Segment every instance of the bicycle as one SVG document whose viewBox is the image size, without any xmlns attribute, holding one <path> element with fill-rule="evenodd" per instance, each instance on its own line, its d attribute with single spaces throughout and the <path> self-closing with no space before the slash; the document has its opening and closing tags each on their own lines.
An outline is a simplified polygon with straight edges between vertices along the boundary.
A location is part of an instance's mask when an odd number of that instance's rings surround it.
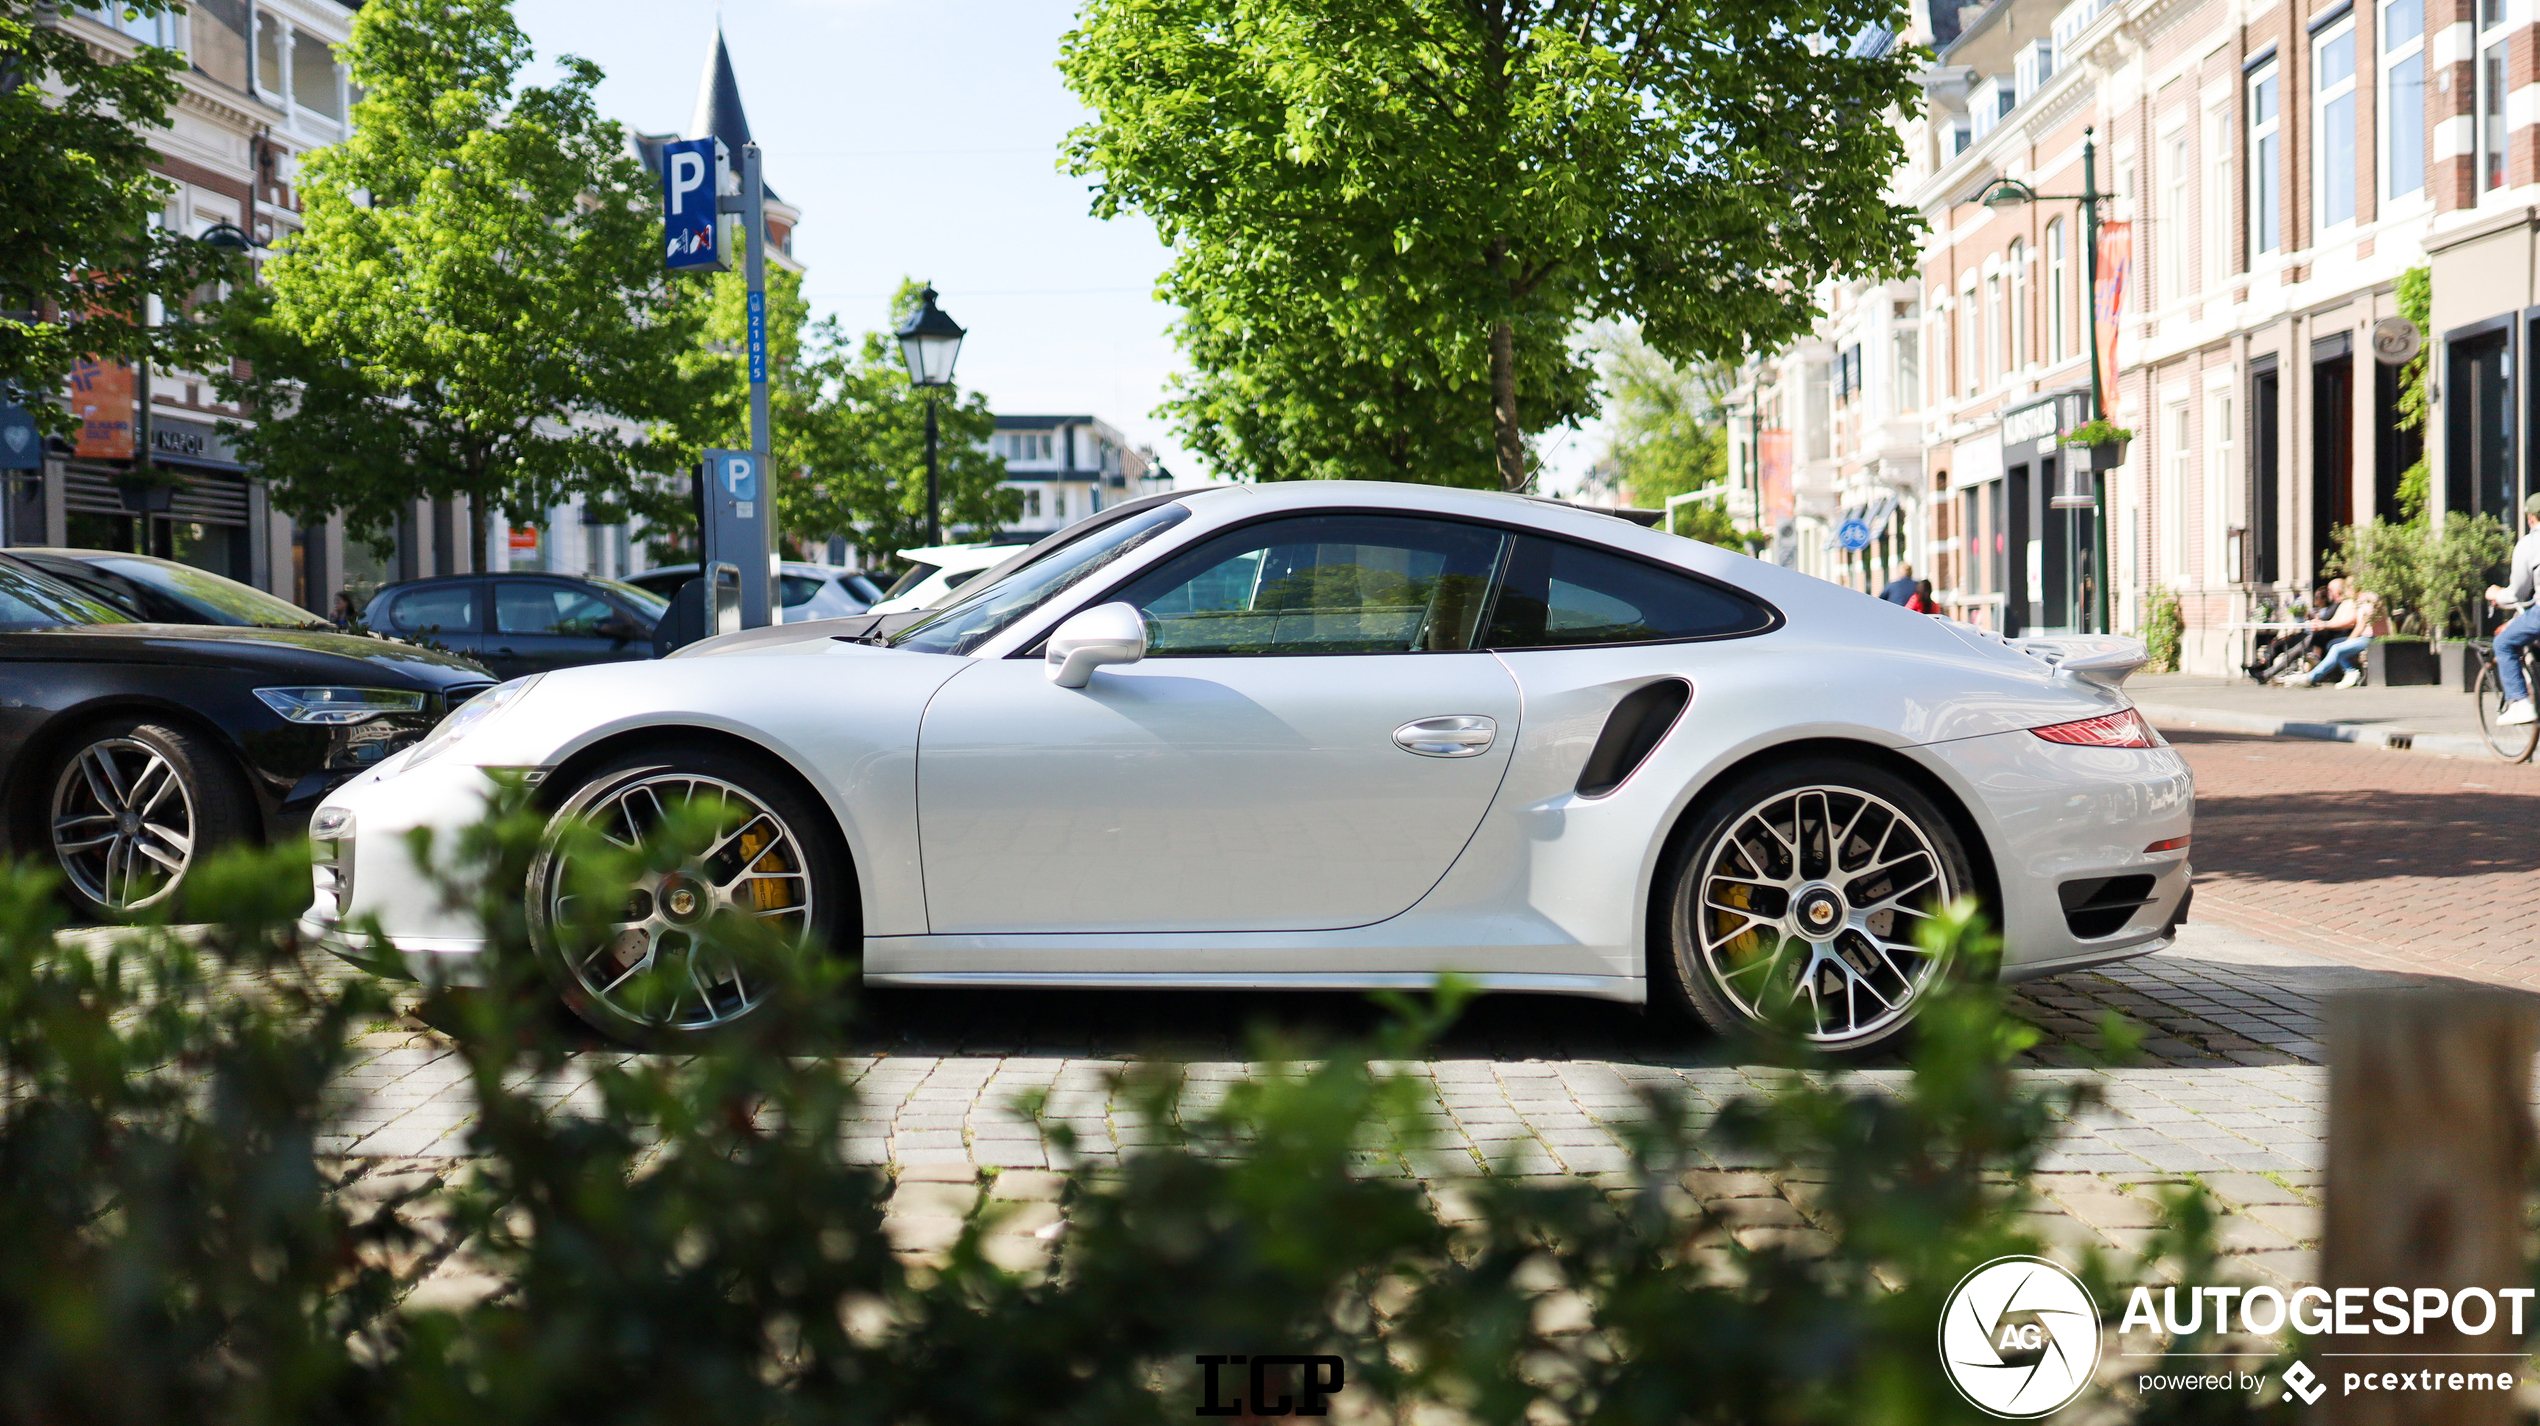
<svg viewBox="0 0 2540 1426">
<path fill-rule="evenodd" d="M 2498 671 L 2492 640 L 2474 642 L 2481 664 L 2475 695 L 2481 735 L 2494 756 L 2508 762 L 2529 762 L 2540 743 L 2540 724 L 2505 725 L 2498 722 L 2507 704 Z M 2525 649 L 2521 658 L 2526 690 L 2540 686 L 2532 681 L 2540 672 L 2540 661 L 2536 661 L 2532 650 Z"/>
</svg>

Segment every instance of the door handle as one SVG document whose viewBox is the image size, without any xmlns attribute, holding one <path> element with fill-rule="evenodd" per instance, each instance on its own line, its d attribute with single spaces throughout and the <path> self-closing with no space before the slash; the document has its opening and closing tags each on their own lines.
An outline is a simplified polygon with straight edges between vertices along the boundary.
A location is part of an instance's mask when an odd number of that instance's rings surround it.
<svg viewBox="0 0 2540 1426">
<path fill-rule="evenodd" d="M 1412 721 L 1396 729 L 1392 737 L 1398 746 L 1413 754 L 1435 757 L 1467 757 L 1481 754 L 1492 746 L 1496 733 L 1495 719 L 1480 715 L 1449 715 Z"/>
</svg>

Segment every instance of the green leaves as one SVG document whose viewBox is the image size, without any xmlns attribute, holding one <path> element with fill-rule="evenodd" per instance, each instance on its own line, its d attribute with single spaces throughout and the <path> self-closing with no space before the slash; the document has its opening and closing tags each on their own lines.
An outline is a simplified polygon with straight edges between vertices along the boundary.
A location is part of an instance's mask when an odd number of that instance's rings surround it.
<svg viewBox="0 0 2540 1426">
<path fill-rule="evenodd" d="M 106 58 L 67 27 L 46 0 L 0 0 L 0 169 L 9 175 L 9 201 L 0 207 L 0 401 L 14 385 L 40 426 L 67 436 L 78 422 L 52 398 L 80 360 L 155 361 L 191 368 L 217 351 L 216 334 L 190 318 L 184 300 L 206 284 L 243 275 L 229 255 L 152 225 L 171 186 L 148 170 L 154 156 L 149 136 L 163 126 L 182 91 L 183 56 L 157 46 L 141 46 L 129 61 Z M 168 0 L 125 0 L 124 8 L 145 15 L 171 10 Z M 159 297 L 169 311 L 156 329 L 145 326 L 148 299 Z"/>
<path fill-rule="evenodd" d="M 1816 4 L 1416 0 L 1095 0 L 1065 44 L 1061 72 L 1098 117 L 1070 137 L 1066 165 L 1098 180 L 1096 213 L 1144 212 L 1177 252 L 1161 291 L 1187 310 L 1179 336 L 1194 373 L 1168 407 L 1194 449 L 1232 474 L 1267 479 L 1353 476 L 1515 486 L 1527 479 L 1516 438 L 1585 418 L 1592 376 L 1571 338 L 1591 317 L 1637 318 L 1652 346 L 1676 360 L 1729 359 L 1778 345 L 1807 329 L 1814 283 L 1839 271 L 1879 277 L 1910 267 L 1917 220 L 1883 191 L 1902 154 L 1883 114 L 1910 97 L 1913 56 L 1850 59 L 1836 44 L 1897 7 L 1863 0 Z"/>
<path fill-rule="evenodd" d="M 531 50 L 502 0 L 381 0 L 360 9 L 345 54 L 362 98 L 351 137 L 311 157 L 303 176 L 304 228 L 266 269 L 267 287 L 241 295 L 228 312 L 230 335 L 253 373 L 215 383 L 257 420 L 238 440 L 263 470 L 278 505 L 307 520 L 340 511 L 357 533 L 389 529 L 416 498 L 471 497 L 479 514 L 503 508 L 540 512 L 579 494 L 606 508 L 662 498 L 660 477 L 680 471 L 687 448 L 734 436 L 706 430 L 709 380 L 690 361 L 704 320 L 705 291 L 665 280 L 656 246 L 653 183 L 615 123 L 600 118 L 591 96 L 600 71 L 568 56 L 559 85 L 515 90 L 512 80 Z M 683 439 L 657 441 L 656 425 Z"/>
</svg>

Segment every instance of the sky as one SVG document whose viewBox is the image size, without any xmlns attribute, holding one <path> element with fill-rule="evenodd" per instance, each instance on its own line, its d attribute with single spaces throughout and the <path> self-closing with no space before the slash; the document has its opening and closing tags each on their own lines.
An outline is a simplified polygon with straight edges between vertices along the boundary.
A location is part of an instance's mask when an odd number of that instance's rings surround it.
<svg viewBox="0 0 2540 1426">
<path fill-rule="evenodd" d="M 852 331 L 885 326 L 888 300 L 904 275 L 934 282 L 941 307 L 969 329 L 955 375 L 1004 414 L 1094 414 L 1155 451 L 1187 484 L 1208 475 L 1155 413 L 1180 362 L 1169 332 L 1178 310 L 1152 295 L 1170 256 L 1144 217 L 1093 218 L 1088 184 L 1057 169 L 1064 135 L 1090 117 L 1063 85 L 1054 63 L 1075 11 L 1065 0 L 568 0 L 514 0 L 514 11 L 540 56 L 527 81 L 551 82 L 556 54 L 581 54 L 607 72 L 597 98 L 603 113 L 644 132 L 687 131 L 719 15 L 770 188 L 804 213 L 793 244 L 815 317 L 835 312 Z M 1563 474 L 1586 464 L 1589 437 L 1556 433 L 1545 440 L 1546 463 Z"/>
</svg>

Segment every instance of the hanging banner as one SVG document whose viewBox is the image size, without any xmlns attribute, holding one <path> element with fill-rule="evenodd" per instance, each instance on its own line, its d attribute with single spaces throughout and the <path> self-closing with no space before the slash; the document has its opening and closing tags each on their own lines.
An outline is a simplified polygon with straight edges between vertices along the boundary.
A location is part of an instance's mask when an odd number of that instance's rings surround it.
<svg viewBox="0 0 2540 1426">
<path fill-rule="evenodd" d="M 2116 352 L 2119 333 L 2119 314 L 2131 266 L 2132 250 L 2130 222 L 2111 222 L 2102 224 L 2099 232 L 2098 273 L 2094 299 L 2103 402 L 2107 391 L 2113 389 L 2117 377 Z M 2105 409 L 2093 414 L 2105 418 Z"/>
<path fill-rule="evenodd" d="M 84 361 L 75 366 L 71 379 L 73 412 L 82 424 L 74 445 L 74 455 L 84 458 L 130 460 L 134 454 L 134 374 L 131 368 L 118 364 Z"/>
<path fill-rule="evenodd" d="M 1759 479 L 1765 526 L 1774 529 L 1791 520 L 1796 512 L 1791 461 L 1791 433 L 1786 430 L 1764 430 L 1757 435 Z"/>
</svg>

